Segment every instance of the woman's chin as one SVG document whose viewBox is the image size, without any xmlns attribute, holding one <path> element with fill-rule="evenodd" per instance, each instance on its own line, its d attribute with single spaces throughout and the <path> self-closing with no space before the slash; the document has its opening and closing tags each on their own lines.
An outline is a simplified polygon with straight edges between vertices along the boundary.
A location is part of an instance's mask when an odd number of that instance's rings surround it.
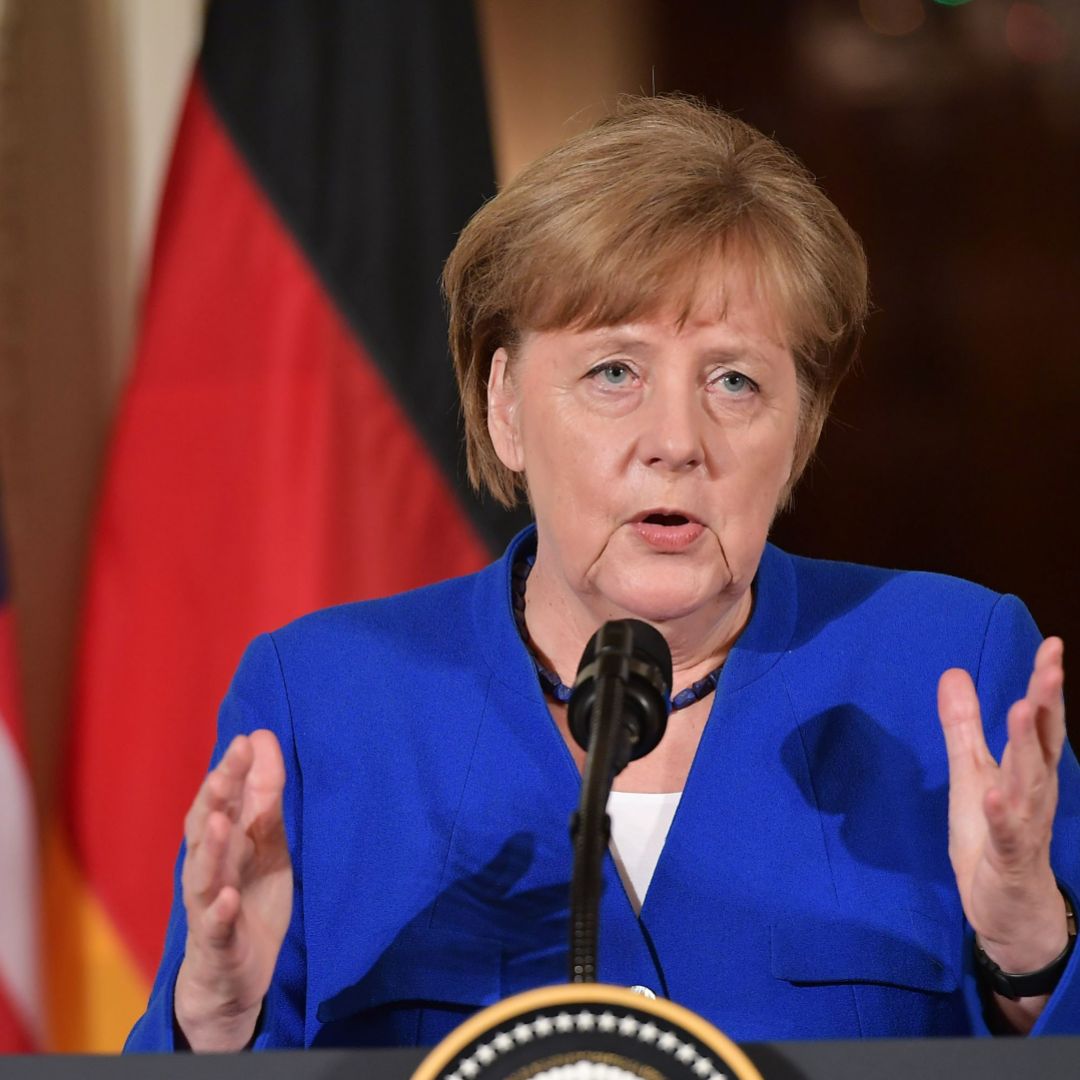
<svg viewBox="0 0 1080 1080">
<path fill-rule="evenodd" d="M 621 583 L 606 596 L 608 600 L 631 617 L 658 625 L 685 619 L 709 609 L 715 609 L 722 587 L 719 583 L 712 582 L 707 585 L 699 580 L 668 580 L 668 575 L 654 574 Z"/>
</svg>

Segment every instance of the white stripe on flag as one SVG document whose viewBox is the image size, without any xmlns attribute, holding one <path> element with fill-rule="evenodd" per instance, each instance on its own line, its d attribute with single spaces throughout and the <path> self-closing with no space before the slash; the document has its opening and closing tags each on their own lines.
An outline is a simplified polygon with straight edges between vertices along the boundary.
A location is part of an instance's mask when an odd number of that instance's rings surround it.
<svg viewBox="0 0 1080 1080">
<path fill-rule="evenodd" d="M 38 898 L 37 857 L 31 790 L 24 761 L 12 738 L 8 719 L 0 714 L 0 978 L 31 1035 L 39 1039 L 42 1031 L 38 937 Z"/>
</svg>

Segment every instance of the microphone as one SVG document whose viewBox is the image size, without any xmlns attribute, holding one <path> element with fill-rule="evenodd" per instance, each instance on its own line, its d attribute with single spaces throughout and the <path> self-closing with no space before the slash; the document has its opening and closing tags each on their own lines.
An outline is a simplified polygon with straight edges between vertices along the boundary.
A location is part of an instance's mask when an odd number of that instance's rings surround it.
<svg viewBox="0 0 1080 1080">
<path fill-rule="evenodd" d="M 589 751 L 594 724 L 601 722 L 619 724 L 618 748 L 614 757 L 612 779 L 630 762 L 646 755 L 658 745 L 666 730 L 672 681 L 672 662 L 669 648 L 662 634 L 650 625 L 639 620 L 627 619 L 607 622 L 600 627 L 586 645 L 578 670 L 568 707 L 568 726 L 575 740 L 584 750 Z M 622 686 L 620 716 L 601 716 L 603 703 L 611 698 L 612 679 Z"/>
<path fill-rule="evenodd" d="M 568 724 L 574 739 L 587 751 L 579 807 L 570 824 L 574 855 L 570 902 L 570 982 L 580 983 L 596 982 L 599 911 L 604 854 L 610 838 L 610 820 L 605 810 L 614 778 L 627 764 L 653 750 L 666 731 L 673 663 L 665 639 L 654 627 L 635 619 L 606 622 L 589 640 L 581 661 L 569 703 Z"/>
</svg>

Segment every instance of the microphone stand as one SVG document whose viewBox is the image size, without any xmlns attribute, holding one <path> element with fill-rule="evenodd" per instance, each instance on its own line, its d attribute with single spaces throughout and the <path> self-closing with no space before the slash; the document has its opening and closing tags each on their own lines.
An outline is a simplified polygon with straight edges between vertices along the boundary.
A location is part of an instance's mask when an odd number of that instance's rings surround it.
<svg viewBox="0 0 1080 1080">
<path fill-rule="evenodd" d="M 610 820 L 606 807 L 614 777 L 629 761 L 631 748 L 639 736 L 635 726 L 624 714 L 625 687 L 623 677 L 598 678 L 597 694 L 592 707 L 591 733 L 584 771 L 580 805 L 571 822 L 574 856 L 571 890 L 570 981 L 574 983 L 595 983 L 597 975 L 597 945 L 603 860 L 610 838 Z"/>
<path fill-rule="evenodd" d="M 595 983 L 597 978 L 597 945 L 603 861 L 611 835 L 607 804 L 614 778 L 631 760 L 644 756 L 660 742 L 666 728 L 672 672 L 670 652 L 660 632 L 645 622 L 629 619 L 606 622 L 588 641 L 569 702 L 568 723 L 574 739 L 587 749 L 579 807 L 570 822 L 574 856 L 570 895 L 570 983 Z"/>
</svg>

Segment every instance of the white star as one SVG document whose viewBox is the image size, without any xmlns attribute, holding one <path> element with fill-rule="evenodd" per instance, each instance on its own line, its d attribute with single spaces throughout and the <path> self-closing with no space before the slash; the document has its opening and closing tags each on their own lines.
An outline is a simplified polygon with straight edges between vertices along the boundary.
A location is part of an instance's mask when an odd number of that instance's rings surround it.
<svg viewBox="0 0 1080 1080">
<path fill-rule="evenodd" d="M 475 1077 L 479 1071 L 479 1066 L 473 1058 L 467 1058 L 460 1061 L 458 1067 L 460 1072 L 464 1077 L 469 1078 Z"/>
<path fill-rule="evenodd" d="M 482 1044 L 476 1051 L 474 1056 L 481 1064 L 486 1065 L 491 1063 L 497 1056 L 496 1051 L 492 1048 L 491 1044 Z"/>
<path fill-rule="evenodd" d="M 497 1051 L 504 1053 L 514 1048 L 514 1042 L 506 1032 L 501 1032 L 492 1040 L 492 1044 Z"/>
<path fill-rule="evenodd" d="M 626 1015 L 619 1021 L 618 1028 L 620 1034 L 627 1036 L 635 1036 L 641 1024 L 632 1015 Z"/>
<path fill-rule="evenodd" d="M 639 1039 L 646 1043 L 651 1043 L 655 1041 L 660 1033 L 658 1028 L 650 1021 L 642 1026 L 638 1034 Z"/>
<path fill-rule="evenodd" d="M 669 1031 L 661 1035 L 657 1042 L 657 1046 L 662 1050 L 666 1052 L 672 1052 L 681 1046 L 680 1040 L 671 1032 Z"/>
<path fill-rule="evenodd" d="M 688 1064 L 692 1063 L 697 1060 L 698 1055 L 693 1046 L 689 1043 L 685 1043 L 677 1052 L 675 1056 L 681 1062 Z"/>
<path fill-rule="evenodd" d="M 513 1028 L 511 1035 L 517 1042 L 523 1044 L 532 1040 L 533 1034 L 531 1027 L 524 1023 L 520 1023 Z"/>
<path fill-rule="evenodd" d="M 699 1057 L 698 1061 L 693 1066 L 693 1070 L 697 1076 L 704 1078 L 710 1077 L 714 1075 L 714 1066 L 710 1059 L 703 1057 Z"/>
</svg>

